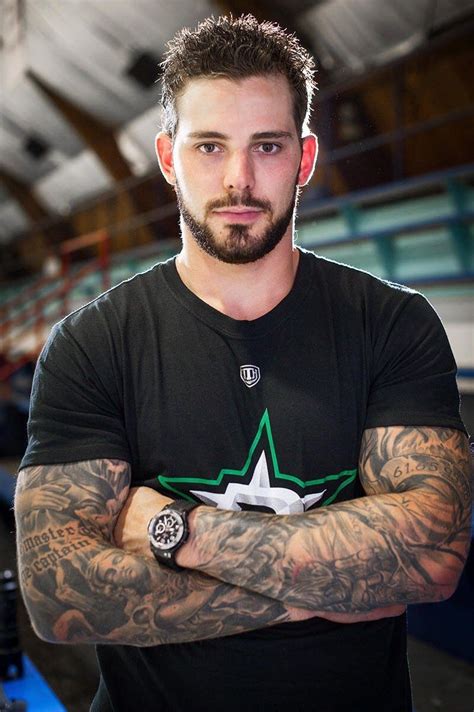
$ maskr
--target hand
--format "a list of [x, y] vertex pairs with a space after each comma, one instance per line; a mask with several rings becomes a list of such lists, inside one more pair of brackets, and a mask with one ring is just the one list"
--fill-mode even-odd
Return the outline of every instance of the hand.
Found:
[[365, 622], [391, 617], [400, 616], [406, 611], [406, 606], [402, 605], [394, 605], [375, 609], [362, 613], [342, 613], [322, 611], [313, 611], [286, 605], [286, 608], [291, 618], [291, 621], [296, 621], [305, 620], [316, 616], [333, 622], [345, 624]]
[[29, 510], [52, 509], [59, 512], [65, 511], [71, 503], [67, 493], [67, 485], [48, 483], [38, 490], [37, 488], [26, 490], [22, 493], [22, 500], [25, 504], [25, 511]]
[[173, 500], [148, 487], [143, 486], [131, 488], [116, 523], [113, 535], [115, 545], [125, 551], [149, 558], [154, 558], [150, 548], [147, 532], [148, 524], [151, 518]]

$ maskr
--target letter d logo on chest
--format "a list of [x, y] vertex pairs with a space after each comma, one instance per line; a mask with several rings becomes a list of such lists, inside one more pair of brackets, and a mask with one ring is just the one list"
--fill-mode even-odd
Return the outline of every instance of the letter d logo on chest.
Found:
[[259, 367], [252, 365], [246, 364], [248, 365], [240, 365], [240, 376], [245, 385], [250, 388], [257, 384], [260, 379], [260, 371]]

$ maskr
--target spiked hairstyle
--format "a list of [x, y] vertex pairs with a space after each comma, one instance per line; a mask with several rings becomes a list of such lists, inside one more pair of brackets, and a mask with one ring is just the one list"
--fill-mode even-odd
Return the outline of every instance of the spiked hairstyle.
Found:
[[259, 23], [253, 15], [243, 15], [237, 19], [230, 15], [209, 18], [198, 24], [194, 31], [184, 27], [170, 42], [162, 65], [162, 88], [163, 130], [173, 138], [178, 127], [177, 99], [188, 81], [194, 78], [225, 78], [237, 80], [255, 76], [282, 75], [287, 78], [293, 97], [293, 113], [296, 126], [301, 135], [306, 131], [310, 115], [312, 97], [315, 87], [314, 77], [315, 69], [314, 60], [294, 35], [290, 35], [278, 25], [270, 22]]

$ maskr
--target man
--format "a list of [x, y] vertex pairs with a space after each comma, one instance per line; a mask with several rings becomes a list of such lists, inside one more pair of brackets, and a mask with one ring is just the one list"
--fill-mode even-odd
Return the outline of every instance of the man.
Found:
[[466, 558], [469, 539], [470, 503], [467, 443], [458, 409], [454, 361], [438, 318], [421, 295], [294, 248], [293, 221], [298, 190], [311, 178], [316, 154], [316, 137], [307, 131], [314, 63], [296, 40], [275, 26], [248, 17], [207, 19], [193, 31], [184, 30], [171, 42], [163, 74], [164, 131], [157, 136], [157, 154], [164, 176], [176, 189], [181, 216], [182, 250], [177, 257], [114, 288], [57, 324], [42, 354], [35, 377], [28, 446], [19, 477], [16, 507], [20, 572], [24, 597], [37, 634], [50, 642], [96, 642], [102, 678], [92, 711], [174, 710], [237, 710], [404, 711], [412, 709], [406, 654], [406, 604], [446, 599], [455, 589]]

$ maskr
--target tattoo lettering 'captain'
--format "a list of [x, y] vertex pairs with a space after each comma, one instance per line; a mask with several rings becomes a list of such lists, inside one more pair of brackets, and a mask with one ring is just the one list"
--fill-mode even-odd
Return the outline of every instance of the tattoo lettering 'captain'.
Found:
[[469, 451], [466, 436], [454, 429], [398, 426], [368, 430], [364, 434], [360, 457], [360, 479], [368, 496], [330, 506], [299, 515], [277, 516], [250, 512], [228, 513], [204, 508], [196, 510], [193, 536], [182, 552], [190, 561], [178, 558], [179, 563], [200, 570], [229, 583], [234, 583], [293, 605], [321, 611], [350, 612], [367, 611], [380, 606], [442, 600], [453, 592], [466, 559], [470, 538], [470, 511], [471, 501]]
[[222, 583], [200, 573], [177, 574], [159, 567], [156, 562], [115, 548], [112, 543], [113, 528], [128, 493], [130, 478], [129, 464], [119, 461], [97, 460], [69, 464], [25, 468], [19, 475], [15, 507], [17, 521], [19, 570], [23, 595], [34, 626], [40, 636], [54, 642], [111, 642], [143, 646], [218, 637], [291, 620], [288, 608], [279, 602]]

